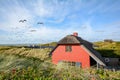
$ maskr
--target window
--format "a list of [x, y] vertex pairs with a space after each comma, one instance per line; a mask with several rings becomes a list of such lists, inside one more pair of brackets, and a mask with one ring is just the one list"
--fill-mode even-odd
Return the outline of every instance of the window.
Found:
[[75, 66], [76, 63], [74, 62], [72, 62], [72, 66]]
[[81, 63], [80, 62], [76, 62], [76, 65], [74, 66], [81, 67]]
[[72, 66], [81, 67], [83, 65], [79, 62], [75, 62], [69, 61], [59, 61], [62, 62], [68, 66]]
[[71, 52], [72, 50], [72, 46], [66, 46], [65, 48], [66, 52]]

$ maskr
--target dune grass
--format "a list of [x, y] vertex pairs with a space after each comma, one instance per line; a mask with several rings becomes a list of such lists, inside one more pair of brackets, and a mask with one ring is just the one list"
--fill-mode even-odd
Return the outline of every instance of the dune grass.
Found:
[[77, 67], [67, 66], [63, 64], [55, 65], [54, 66], [51, 62], [51, 58], [48, 55], [51, 50], [52, 49], [45, 48], [47, 49], [33, 49], [21, 47], [0, 47], [0, 80], [120, 80], [120, 71], [113, 71], [102, 69], [98, 69], [98, 70], [94, 68], [82, 69]]
[[[0, 80], [119, 80], [120, 78], [120, 71], [115, 71], [115, 72], [108, 70], [99, 69], [97, 70], [94, 68], [82, 69], [77, 67], [67, 66], [63, 64], [62, 66], [61, 64], [56, 66], [57, 65], [54, 65], [49, 62], [43, 61], [44, 62], [38, 60], [29, 58], [25, 59], [22, 56], [22, 58], [17, 56], [17, 57], [14, 56], [14, 58], [12, 56], [12, 59], [9, 61], [8, 61], [4, 63], [8, 63], [10, 64], [6, 66], [10, 66], [13, 68], [9, 68], [7, 67], [2, 69], [3, 71], [1, 71], [0, 72]], [[11, 69], [8, 71], [4, 71], [5, 70], [7, 69]], [[22, 66], [21, 68], [16, 66]], [[16, 62], [16, 61], [20, 61], [18, 62], [20, 63]], [[15, 61], [13, 61], [14, 59], [15, 59]], [[7, 56], [9, 56], [8, 54]], [[15, 58], [17, 58], [17, 60], [16, 59]]]
[[120, 57], [120, 42], [111, 42], [113, 43], [105, 42], [95, 42], [94, 44], [98, 46], [99, 47], [95, 49], [103, 55], [101, 56], [108, 57]]
[[42, 60], [43, 60], [49, 57], [48, 55], [51, 50], [52, 49], [47, 48], [43, 49], [34, 49], [30, 48], [18, 47], [0, 47], [0, 55], [1, 53], [6, 54], [12, 54], [25, 56], [29, 57], [33, 57], [38, 58]]

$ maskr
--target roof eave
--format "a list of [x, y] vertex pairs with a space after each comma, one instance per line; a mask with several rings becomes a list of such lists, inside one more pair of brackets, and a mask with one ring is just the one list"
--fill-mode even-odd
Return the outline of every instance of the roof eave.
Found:
[[93, 53], [83, 45], [81, 45], [82, 48], [86, 50], [91, 57], [98, 63], [101, 65], [106, 66], [106, 64], [97, 57], [94, 55], [92, 55]]
[[69, 44], [71, 45], [74, 44], [72, 45], [76, 44], [74, 45], [79, 44], [81, 43], [57, 43], [60, 45], [64, 45]]

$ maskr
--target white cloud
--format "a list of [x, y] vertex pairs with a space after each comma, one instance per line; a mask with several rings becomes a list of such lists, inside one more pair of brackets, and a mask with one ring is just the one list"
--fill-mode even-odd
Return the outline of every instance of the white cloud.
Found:
[[[67, 0], [66, 1], [56, 0], [50, 0], [52, 1], [44, 0], [37, 0], [37, 2], [32, 4], [33, 13], [32, 11], [32, 13], [36, 15], [40, 18], [52, 18], [52, 20], [49, 19], [48, 22], [55, 23], [61, 23], [66, 17], [67, 16], [71, 14], [72, 12], [73, 14], [73, 10], [76, 11], [80, 10], [82, 4], [81, 0], [80, 1], [76, 0], [71, 1]], [[74, 5], [75, 4], [77, 5]]]
[[[26, 29], [22, 32], [21, 32], [11, 35], [10, 39], [6, 39], [12, 41], [12, 42], [16, 42], [16, 44], [18, 40], [19, 42], [17, 43], [24, 42], [22, 43], [29, 42], [27, 43], [31, 42], [29, 43], [33, 42], [31, 43], [39, 42], [37, 43], [42, 42], [57, 41], [64, 37], [64, 36], [72, 34], [74, 32], [78, 32], [80, 37], [87, 39], [87, 40], [91, 38], [93, 34], [92, 26], [91, 28], [90, 24], [82, 24], [87, 27], [85, 29], [81, 27], [75, 27], [77, 28], [72, 27], [67, 29], [68, 28], [64, 29], [63, 28], [61, 29], [53, 28], [49, 28], [45, 26], [44, 26], [37, 28], [32, 28], [29, 30], [27, 30]], [[34, 32], [32, 32], [30, 30], [37, 30]]]
[[32, 11], [36, 11], [34, 13], [39, 16], [42, 17], [47, 17], [51, 16], [51, 15], [53, 12], [53, 8], [47, 6], [47, 4], [45, 4], [43, 0], [41, 0], [37, 1], [34, 5], [33, 3], [34, 10]]
[[[19, 4], [19, 1], [15, 1], [14, 4], [14, 5], [3, 6], [3, 8], [0, 8], [0, 16], [4, 21], [0, 21], [0, 30], [2, 30], [7, 32], [10, 34], [4, 35], [0, 35], [0, 42], [3, 43], [1, 42], [8, 43], [6, 42], [13, 43], [22, 43], [33, 42], [31, 43], [38, 42], [46, 42], [52, 40], [58, 41], [60, 39], [65, 36], [74, 32], [78, 32], [80, 36], [84, 38], [84, 39], [91, 40], [97, 38], [100, 40], [103, 36], [100, 34], [95, 32], [95, 30], [91, 24], [92, 24], [92, 18], [93, 17], [89, 16], [89, 19], [80, 19], [82, 21], [81, 23], [73, 21], [65, 23], [62, 29], [57, 26], [50, 26], [45, 24], [44, 26], [36, 26], [36, 21], [40, 21], [45, 20], [42, 22], [46, 21], [46, 22], [54, 24], [54, 23], [57, 24], [61, 23], [63, 26], [62, 22], [67, 18], [68, 19], [74, 20], [75, 19], [79, 16], [75, 14], [77, 13], [75, 12], [79, 12], [80, 14], [81, 15], [82, 7], [90, 9], [90, 8], [94, 7], [96, 6], [91, 6], [97, 3], [93, 0], [93, 2], [84, 2], [76, 0], [72, 1], [73, 2], [66, 0], [68, 1], [64, 1], [64, 0], [60, 2], [59, 0], [45, 1], [47, 0], [38, 0], [36, 1], [28, 2], [29, 5], [26, 3], [23, 3], [23, 5]], [[97, 5], [99, 6], [97, 7], [92, 9], [89, 13], [91, 14], [100, 10], [105, 7], [105, 3]], [[19, 23], [19, 19], [20, 21], [21, 19], [25, 19], [28, 21], [24, 23]], [[119, 21], [118, 23], [108, 25], [111, 26], [120, 26]], [[107, 11], [111, 9], [109, 8], [104, 9]], [[36, 30], [35, 32], [31, 32], [30, 30]], [[73, 16], [70, 14], [74, 14]], [[102, 33], [104, 36], [105, 34], [104, 32], [104, 34]], [[114, 4], [113, 7], [115, 6]], [[80, 15], [79, 18], [81, 17]], [[89, 8], [87, 7], [91, 7]], [[82, 17], [84, 18], [84, 16]], [[69, 17], [71, 18], [68, 18]], [[116, 30], [117, 32], [117, 29]], [[109, 34], [109, 31], [108, 32]], [[100, 37], [97, 37], [98, 36]]]
[[[113, 13], [119, 11], [120, 11], [120, 8], [117, 6], [119, 6], [119, 2], [115, 1], [114, 1], [104, 0], [106, 1], [101, 1], [96, 3], [95, 0], [93, 3], [90, 7], [90, 8], [88, 12], [89, 14], [100, 13], [104, 13], [102, 14], [109, 13]], [[97, 5], [96, 6], [96, 4], [97, 4]]]
[[30, 23], [29, 22], [21, 23], [20, 24], [19, 20], [27, 19], [25, 20], [32, 20], [32, 16], [28, 10], [23, 7], [19, 6], [12, 6], [10, 7], [14, 9], [9, 12], [9, 8], [7, 8], [7, 9], [3, 11], [4, 12], [0, 14], [0, 16], [5, 16], [3, 17], [5, 20], [5, 22], [0, 23], [0, 29], [7, 31], [9, 31], [10, 29], [10, 31], [16, 28], [16, 27], [20, 29], [25, 28], [26, 25], [27, 27]]

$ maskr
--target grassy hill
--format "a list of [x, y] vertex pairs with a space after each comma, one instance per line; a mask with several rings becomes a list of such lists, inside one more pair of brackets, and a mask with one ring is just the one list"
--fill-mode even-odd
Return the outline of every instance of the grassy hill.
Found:
[[107, 57], [120, 57], [120, 42], [111, 42], [113, 43], [107, 42], [96, 42], [93, 44], [97, 46], [97, 48], [95, 48], [96, 50], [102, 54], [102, 56]]
[[[71, 67], [64, 65], [60, 65], [62, 64], [56, 65], [58, 66], [52, 64], [51, 61], [51, 57], [48, 56], [48, 55], [51, 50], [50, 48], [39, 49], [31, 48], [27, 48], [19, 46], [0, 46], [0, 80], [47, 80], [45, 79], [52, 80], [74, 80], [78, 79], [83, 80], [93, 80], [91, 79], [98, 80], [116, 80], [114, 79], [119, 80], [120, 78], [120, 71], [112, 72], [114, 71], [100, 69], [96, 70], [95, 68], [86, 69], [82, 69], [75, 67]], [[107, 51], [105, 54], [104, 51], [102, 50], [112, 50], [119, 51], [119, 42], [112, 43], [96, 42], [95, 44], [99, 46], [98, 48], [95, 48], [99, 51], [103, 52], [102, 54], [105, 55], [107, 54], [108, 56]], [[53, 46], [57, 45], [55, 44], [57, 43], [52, 43]], [[118, 53], [113, 53], [119, 55]], [[45, 45], [47, 45], [46, 43]], [[110, 46], [107, 46], [108, 45]]]
[[33, 57], [38, 58], [42, 60], [43, 60], [49, 57], [48, 55], [51, 50], [50, 48], [38, 49], [34, 48], [30, 48], [18, 47], [15, 46], [11, 47], [3, 46], [5, 47], [1, 46], [0, 49], [0, 53], [5, 54], [11, 54], [24, 56], [29, 57]]
[[39, 45], [43, 46], [51, 46], [55, 47], [57, 44], [57, 42], [50, 42], [52, 43], [40, 44], [38, 45], [41, 46]]

